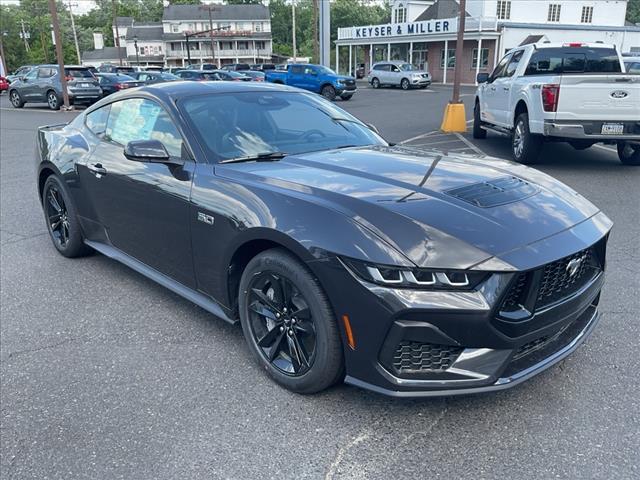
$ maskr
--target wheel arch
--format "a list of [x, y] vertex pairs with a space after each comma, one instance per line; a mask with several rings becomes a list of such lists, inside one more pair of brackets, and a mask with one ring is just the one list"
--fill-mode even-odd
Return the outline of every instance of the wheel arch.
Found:
[[519, 115], [523, 113], [527, 113], [528, 115], [529, 110], [526, 102], [524, 99], [520, 99], [516, 104], [516, 106], [514, 110], [514, 114], [511, 123], [514, 124]]

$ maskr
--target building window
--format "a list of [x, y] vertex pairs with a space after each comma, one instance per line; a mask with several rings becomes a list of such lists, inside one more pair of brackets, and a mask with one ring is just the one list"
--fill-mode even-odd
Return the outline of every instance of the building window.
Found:
[[593, 6], [583, 6], [582, 8], [581, 19], [581, 23], [592, 23], [593, 11]]
[[502, 20], [506, 20], [510, 19], [511, 1], [509, 0], [497, 0], [497, 9], [496, 14], [497, 18]]
[[255, 44], [256, 48], [261, 50], [264, 49], [265, 49], [265, 41], [256, 41]]
[[255, 32], [261, 32], [262, 30], [262, 24], [261, 22], [257, 22], [254, 24], [254, 28]]
[[[454, 68], [455, 66], [455, 56], [456, 50], [454, 49], [448, 49], [448, 53], [447, 57], [448, 61], [447, 64], [447, 68]], [[445, 51], [443, 48], [441, 51], [441, 56], [440, 67], [444, 69], [445, 57]]]
[[172, 24], [171, 29], [172, 29], [172, 33], [179, 33], [179, 25], [177, 24]]
[[[480, 68], [488, 68], [489, 52], [489, 48], [482, 48], [481, 51]], [[478, 49], [473, 49], [472, 56], [472, 68], [477, 68], [478, 62]]]
[[395, 23], [405, 23], [407, 20], [407, 8], [402, 5], [404, 4], [399, 4], [395, 11]]
[[561, 5], [559, 4], [549, 4], [548, 13], [548, 22], [559, 22], [560, 20]]

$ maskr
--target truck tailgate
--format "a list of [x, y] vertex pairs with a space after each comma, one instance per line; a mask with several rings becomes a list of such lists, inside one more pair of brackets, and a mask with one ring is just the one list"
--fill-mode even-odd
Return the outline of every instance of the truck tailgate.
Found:
[[560, 82], [560, 90], [555, 120], [589, 120], [636, 121], [640, 119], [640, 76], [617, 74], [582, 74], [580, 75], [562, 75]]

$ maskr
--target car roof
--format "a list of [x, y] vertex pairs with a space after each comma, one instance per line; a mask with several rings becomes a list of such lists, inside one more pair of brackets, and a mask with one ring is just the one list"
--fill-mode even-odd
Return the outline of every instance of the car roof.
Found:
[[555, 48], [571, 48], [571, 45], [576, 45], [580, 44], [580, 47], [593, 48], [597, 48], [616, 49], [615, 45], [611, 44], [600, 43], [590, 42], [583, 42], [577, 41], [575, 42], [550, 42], [531, 44], [524, 45], [516, 48], [520, 49], [528, 47], [532, 47], [536, 49]]

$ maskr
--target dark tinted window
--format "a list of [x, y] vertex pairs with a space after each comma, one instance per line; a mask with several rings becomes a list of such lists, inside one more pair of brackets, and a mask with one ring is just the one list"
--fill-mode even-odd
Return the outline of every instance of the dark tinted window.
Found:
[[291, 66], [289, 71], [293, 74], [303, 74], [304, 72], [304, 68], [303, 66], [295, 65], [296, 66]]
[[104, 134], [106, 130], [107, 121], [111, 105], [107, 105], [107, 106], [97, 109], [86, 115], [85, 123], [88, 129], [94, 133], [95, 135], [100, 136]]
[[491, 81], [496, 78], [503, 76], [506, 66], [509, 62], [511, 58], [511, 54], [506, 54], [500, 61], [496, 67], [493, 71], [490, 77]]
[[505, 70], [504, 76], [509, 77], [513, 76], [518, 67], [521, 60], [523, 56], [523, 50], [514, 53]]
[[575, 73], [614, 73], [621, 72], [620, 62], [614, 49], [604, 48], [570, 47], [556, 48], [540, 49], [534, 52], [527, 67], [525, 75], [548, 74]]
[[65, 75], [69, 76], [73, 78], [93, 78], [93, 75], [91, 71], [87, 69], [75, 68], [65, 68]]

